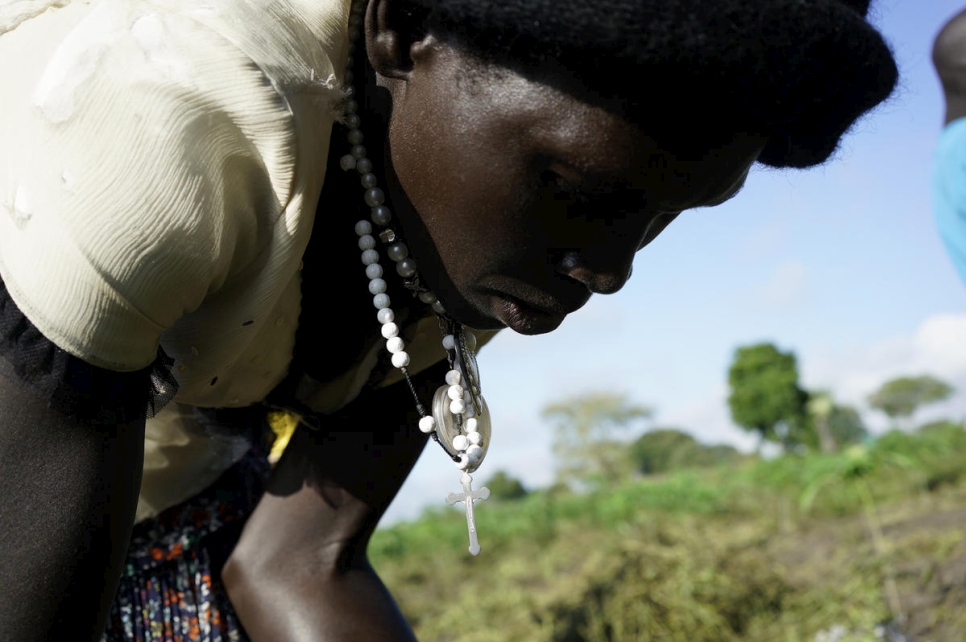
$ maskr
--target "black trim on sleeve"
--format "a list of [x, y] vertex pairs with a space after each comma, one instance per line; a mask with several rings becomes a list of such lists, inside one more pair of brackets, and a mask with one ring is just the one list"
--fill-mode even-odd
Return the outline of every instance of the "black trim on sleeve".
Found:
[[153, 364], [136, 372], [117, 372], [91, 365], [59, 348], [42, 334], [16, 305], [0, 278], [0, 375], [19, 379], [47, 400], [51, 407], [65, 414], [106, 425], [130, 423], [138, 419], [154, 417], [175, 395], [179, 386], [171, 373], [172, 361], [159, 346], [158, 356]]

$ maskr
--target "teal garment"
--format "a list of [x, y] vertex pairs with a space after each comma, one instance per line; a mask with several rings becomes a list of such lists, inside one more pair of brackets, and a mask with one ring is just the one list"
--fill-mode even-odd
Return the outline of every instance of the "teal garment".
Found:
[[932, 186], [935, 219], [941, 236], [947, 247], [953, 262], [962, 279], [966, 284], [966, 118], [954, 121], [946, 126], [940, 137], [935, 156]]

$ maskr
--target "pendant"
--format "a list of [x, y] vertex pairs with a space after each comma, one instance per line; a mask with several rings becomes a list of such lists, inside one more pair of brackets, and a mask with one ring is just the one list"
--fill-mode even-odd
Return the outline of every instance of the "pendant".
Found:
[[452, 506], [459, 502], [464, 503], [470, 544], [468, 550], [473, 556], [477, 556], [481, 550], [478, 540], [474, 510], [474, 501], [485, 500], [490, 496], [489, 488], [483, 487], [477, 490], [472, 490], [472, 476], [464, 471], [460, 477], [463, 493], [449, 493], [446, 498], [446, 502]]
[[487, 405], [483, 397], [466, 394], [463, 399], [467, 409], [461, 415], [454, 415], [450, 408], [452, 400], [449, 395], [449, 386], [441, 386], [433, 398], [432, 413], [436, 423], [436, 433], [442, 443], [454, 454], [467, 454], [469, 461], [466, 471], [471, 473], [478, 469], [488, 451], [491, 434], [491, 422]]

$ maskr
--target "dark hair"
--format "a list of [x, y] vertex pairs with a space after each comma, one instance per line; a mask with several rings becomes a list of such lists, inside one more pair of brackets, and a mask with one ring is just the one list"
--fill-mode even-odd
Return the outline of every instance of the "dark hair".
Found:
[[417, 12], [426, 30], [484, 60], [514, 70], [615, 110], [630, 120], [650, 127], [656, 138], [699, 145], [716, 143], [712, 137], [745, 133], [767, 136], [769, 142], [758, 160], [775, 167], [806, 167], [824, 162], [835, 150], [841, 137], [858, 118], [890, 95], [898, 79], [897, 69], [890, 50], [878, 32], [864, 19], [870, 2], [862, 0], [404, 0], [407, 12]]

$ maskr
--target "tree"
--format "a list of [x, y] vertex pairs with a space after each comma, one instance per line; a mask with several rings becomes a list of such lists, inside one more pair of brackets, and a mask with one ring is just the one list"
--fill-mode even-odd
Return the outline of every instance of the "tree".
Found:
[[557, 460], [557, 480], [569, 484], [590, 487], [610, 484], [626, 477], [629, 471], [628, 443], [617, 439], [618, 434], [635, 424], [640, 424], [652, 415], [652, 409], [629, 402], [626, 395], [601, 392], [592, 392], [548, 405], [542, 412], [544, 418], [555, 423], [553, 452]]
[[807, 422], [805, 405], [808, 398], [807, 393], [798, 386], [797, 360], [793, 352], [782, 353], [771, 342], [737, 348], [728, 376], [730, 391], [728, 402], [733, 422], [747, 430], [757, 432], [761, 443], [766, 440], [782, 444], [786, 450], [798, 447], [806, 441]]
[[642, 474], [657, 474], [684, 468], [704, 468], [713, 466], [740, 458], [740, 453], [732, 447], [724, 445], [706, 445], [699, 442], [690, 435], [680, 430], [672, 428], [651, 429], [632, 443], [630, 447], [630, 456], [635, 469]]
[[911, 417], [919, 407], [944, 400], [952, 394], [954, 389], [946, 383], [936, 378], [926, 375], [914, 377], [901, 377], [887, 381], [875, 392], [866, 398], [870, 406], [885, 413], [892, 421], [898, 423], [899, 419]]
[[502, 470], [497, 472], [484, 484], [490, 491], [492, 498], [498, 500], [513, 500], [525, 497], [529, 492], [518, 479], [512, 477]]
[[650, 430], [637, 439], [630, 447], [630, 453], [635, 469], [644, 474], [656, 474], [666, 472], [675, 468], [685, 454], [692, 451], [698, 444], [693, 437], [680, 430], [669, 428]]
[[817, 441], [822, 452], [833, 452], [844, 446], [863, 442], [868, 437], [868, 433], [857, 411], [851, 406], [836, 404], [830, 392], [824, 391], [813, 391], [808, 393], [809, 397], [806, 405], [815, 435], [811, 442]]
[[849, 445], [864, 443], [868, 438], [869, 434], [857, 410], [853, 406], [835, 404], [828, 419], [829, 432], [839, 448]]

